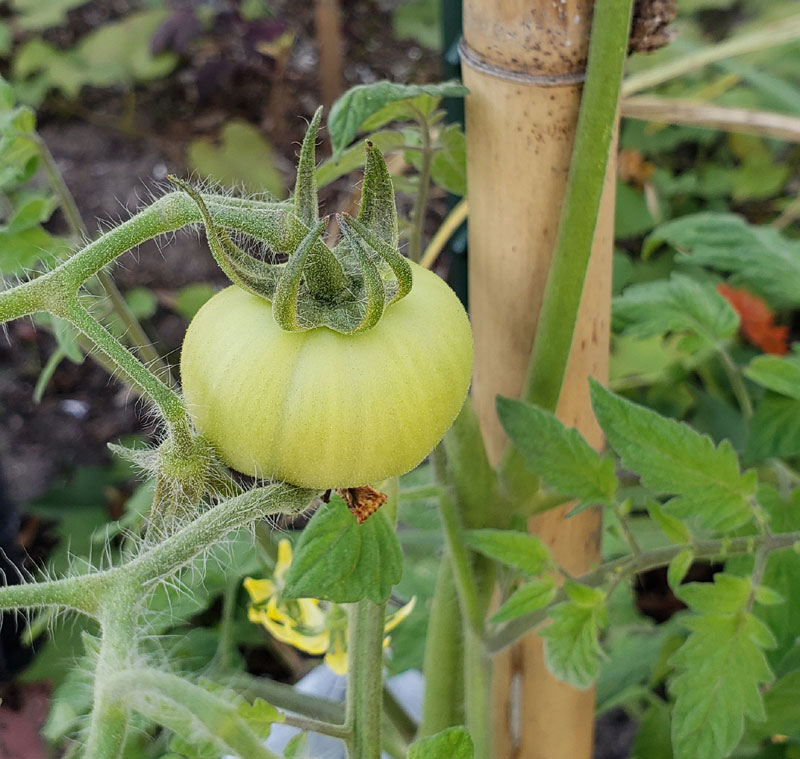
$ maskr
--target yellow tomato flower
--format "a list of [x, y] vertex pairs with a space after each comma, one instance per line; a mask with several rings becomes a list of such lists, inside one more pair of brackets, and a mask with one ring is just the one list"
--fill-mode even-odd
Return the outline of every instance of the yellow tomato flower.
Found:
[[[278, 558], [272, 577], [263, 579], [245, 578], [243, 584], [252, 600], [247, 613], [250, 621], [262, 625], [277, 639], [313, 655], [325, 655], [325, 662], [336, 673], [342, 675], [347, 673], [347, 616], [339, 605], [310, 598], [294, 599], [283, 599], [282, 594], [286, 575], [291, 565], [292, 557], [291, 543], [283, 538], [278, 544]], [[384, 630], [387, 634], [410, 614], [414, 607], [416, 599], [412, 600], [386, 618]], [[384, 647], [388, 646], [390, 640], [388, 636], [383, 640]]]

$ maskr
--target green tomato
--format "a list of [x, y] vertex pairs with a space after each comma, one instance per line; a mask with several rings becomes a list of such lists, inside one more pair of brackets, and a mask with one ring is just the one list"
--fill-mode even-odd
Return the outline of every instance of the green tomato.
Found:
[[185, 336], [181, 359], [183, 390], [195, 424], [230, 467], [249, 475], [278, 479], [309, 488], [348, 488], [375, 482], [410, 471], [430, 452], [451, 425], [465, 400], [472, 370], [473, 346], [469, 321], [457, 297], [440, 277], [414, 264], [414, 286], [406, 297], [388, 307], [377, 326], [361, 334], [343, 335], [322, 327], [303, 332], [284, 332], [273, 319], [271, 303], [233, 285], [214, 296], [198, 311]]

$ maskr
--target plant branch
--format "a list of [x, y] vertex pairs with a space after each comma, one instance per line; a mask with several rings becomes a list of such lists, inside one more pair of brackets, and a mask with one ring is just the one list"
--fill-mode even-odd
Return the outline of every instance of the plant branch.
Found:
[[[564, 378], [591, 252], [613, 135], [616, 127], [620, 85], [627, 49], [633, 0], [597, 3], [593, 20], [585, 84], [581, 103], [572, 158], [557, 236], [526, 380], [521, 398], [550, 411], [555, 411]], [[525, 469], [520, 455], [512, 446], [501, 464], [504, 479], [528, 481], [529, 477], [517, 477]]]
[[349, 759], [374, 759], [378, 756], [381, 739], [383, 674], [383, 648], [385, 605], [380, 605], [368, 600], [364, 600], [349, 606], [348, 649], [348, 669], [346, 703], [346, 726], [351, 735], [349, 746]]
[[482, 634], [484, 617], [477, 585], [470, 563], [469, 554], [461, 537], [461, 527], [455, 501], [447, 485], [443, 451], [437, 447], [432, 454], [435, 472], [441, 487], [439, 499], [439, 510], [445, 534], [445, 540], [452, 567], [453, 575], [461, 609], [467, 624], [480, 638]]
[[[102, 270], [97, 273], [98, 281], [109, 298], [113, 310], [124, 326], [128, 340], [144, 362], [156, 366], [172, 385], [173, 381], [169, 368], [153, 345], [109, 274]], [[37, 132], [34, 139], [38, 148], [43, 167], [55, 192], [73, 237], [78, 243], [89, 239], [89, 233], [72, 194], [63, 177], [48, 146]]]
[[47, 607], [65, 607], [95, 618], [98, 612], [98, 598], [103, 589], [104, 573], [71, 577], [52, 581], [27, 582], [23, 584], [0, 586], [0, 610], [7, 610], [27, 608], [33, 609]]
[[[695, 560], [727, 558], [733, 556], [748, 555], [760, 551], [769, 552], [791, 548], [800, 543], [800, 531], [792, 532], [701, 541], [688, 545], [677, 545], [643, 552], [634, 556], [627, 556], [608, 562], [593, 570], [575, 578], [575, 582], [592, 587], [600, 587], [608, 582], [669, 565], [672, 560], [684, 550], [691, 550]], [[487, 647], [490, 652], [496, 652], [511, 645], [547, 619], [550, 606], [509, 622], [491, 632], [487, 639]], [[562, 589], [552, 601], [551, 605], [567, 599]]]

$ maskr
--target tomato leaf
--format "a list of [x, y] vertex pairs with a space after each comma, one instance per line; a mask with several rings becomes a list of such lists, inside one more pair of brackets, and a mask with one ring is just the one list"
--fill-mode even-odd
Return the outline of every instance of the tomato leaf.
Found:
[[790, 355], [785, 357], [769, 356], [765, 355], [754, 358], [744, 370], [745, 376], [770, 390], [800, 401], [800, 352], [796, 351]]
[[402, 574], [402, 552], [397, 538], [386, 514], [382, 511], [377, 512], [360, 526], [340, 496], [333, 496], [330, 503], [319, 508], [304, 530], [295, 549], [294, 556], [283, 593], [288, 598], [310, 597], [341, 603], [355, 602], [366, 598], [377, 603], [384, 603]]
[[510, 620], [545, 607], [553, 600], [557, 591], [554, 580], [548, 576], [540, 578], [535, 578], [521, 585], [506, 601], [492, 618], [492, 623], [498, 623]]
[[468, 530], [463, 535], [464, 542], [473, 550], [506, 565], [519, 569], [528, 574], [537, 574], [551, 564], [551, 558], [548, 550], [538, 537], [521, 532], [510, 530], [484, 529]]
[[741, 473], [735, 451], [727, 440], [716, 446], [709, 437], [700, 434], [687, 425], [665, 417], [613, 394], [595, 381], [591, 381], [592, 406], [610, 444], [619, 454], [624, 465], [639, 474], [644, 484], [656, 492], [677, 496], [665, 505], [665, 509], [680, 518], [692, 517], [708, 529], [726, 531], [751, 521], [753, 514], [751, 503], [757, 484], [756, 472]]
[[601, 591], [569, 583], [566, 589], [572, 600], [556, 605], [550, 613], [553, 622], [538, 633], [545, 639], [545, 656], [547, 665], [554, 676], [580, 689], [587, 688], [593, 683], [599, 672], [602, 653], [599, 642], [599, 630], [607, 624], [605, 596]]
[[468, 91], [463, 85], [454, 81], [425, 85], [412, 85], [400, 84], [387, 81], [381, 81], [370, 84], [359, 85], [350, 89], [333, 104], [328, 121], [328, 127], [332, 143], [334, 155], [338, 157], [346, 146], [351, 142], [368, 118], [393, 101], [400, 101], [426, 94], [440, 97], [465, 95]]
[[800, 452], [800, 399], [791, 398], [771, 393], [767, 393], [759, 403], [750, 422], [750, 430], [745, 457], [748, 463], [756, 463], [769, 458], [793, 456]]
[[691, 633], [686, 641], [670, 659], [678, 674], [670, 682], [669, 689], [675, 700], [672, 723], [672, 737], [676, 759], [720, 759], [730, 753], [739, 742], [744, 731], [745, 716], [760, 721], [766, 717], [760, 686], [773, 678], [763, 650], [776, 644], [769, 628], [746, 609], [752, 586], [750, 579], [717, 573], [714, 583], [694, 583], [677, 588], [675, 593], [697, 613], [684, 620]]
[[613, 501], [617, 487], [614, 462], [610, 457], [602, 456], [591, 447], [577, 430], [568, 428], [552, 414], [527, 403], [498, 396], [496, 405], [499, 418], [506, 432], [522, 455], [529, 470], [542, 478], [546, 484], [564, 495], [575, 497], [588, 506]]
[[687, 255], [691, 255], [691, 262], [734, 274], [733, 284], [744, 284], [766, 298], [772, 307], [791, 307], [800, 305], [800, 242], [788, 239], [779, 231], [771, 227], [751, 225], [741, 217], [734, 214], [707, 212], [680, 217], [657, 228], [647, 240], [643, 251], [645, 255], [665, 242]]
[[739, 327], [739, 319], [735, 310], [711, 284], [699, 282], [686, 275], [674, 273], [669, 280], [659, 280], [630, 286], [613, 301], [613, 313], [615, 325], [625, 334], [642, 338], [672, 332], [692, 332], [712, 342], [732, 336]]
[[474, 747], [473, 742], [467, 730], [462, 726], [448, 728], [432, 736], [415, 741], [409, 748], [408, 759], [474, 759]]

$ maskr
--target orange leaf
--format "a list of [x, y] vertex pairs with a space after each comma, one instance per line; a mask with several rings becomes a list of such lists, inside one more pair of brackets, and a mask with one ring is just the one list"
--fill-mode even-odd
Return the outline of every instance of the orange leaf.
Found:
[[742, 335], [752, 344], [760, 348], [766, 353], [782, 355], [789, 352], [788, 340], [789, 336], [789, 327], [774, 325], [774, 314], [764, 300], [743, 289], [731, 287], [725, 284], [719, 284], [716, 289], [727, 300], [736, 311], [740, 318], [740, 330]]

